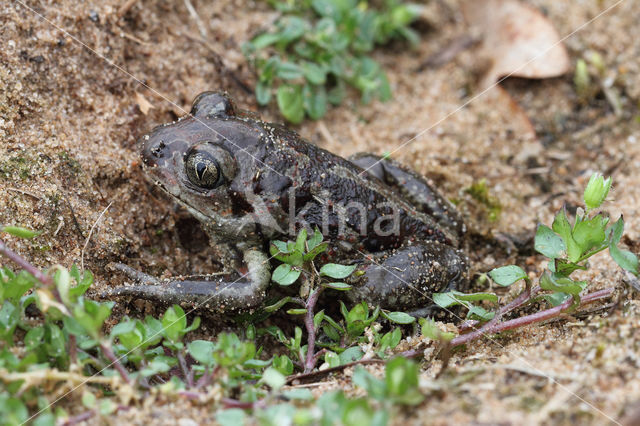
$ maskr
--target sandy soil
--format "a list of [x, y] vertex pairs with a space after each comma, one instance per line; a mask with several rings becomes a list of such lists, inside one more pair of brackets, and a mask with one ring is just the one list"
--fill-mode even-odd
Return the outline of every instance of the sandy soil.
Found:
[[[121, 16], [117, 12], [125, 1], [30, 1], [0, 2], [0, 224], [20, 224], [45, 232], [33, 242], [7, 238], [7, 243], [37, 265], [82, 263], [96, 274], [97, 287], [120, 284], [122, 279], [107, 269], [109, 262], [121, 261], [159, 276], [211, 271], [212, 250], [203, 243], [186, 245], [194, 224], [170, 201], [146, 183], [142, 175], [134, 140], [150, 128], [183, 115], [199, 91], [226, 89], [242, 108], [257, 109], [251, 91], [255, 79], [240, 51], [240, 45], [276, 16], [264, 3], [235, 0], [193, 1], [198, 17], [191, 16], [181, 1], [139, 1]], [[625, 242], [637, 253], [640, 242], [640, 126], [637, 119], [640, 94], [640, 44], [637, 40], [640, 7], [632, 0], [627, 0], [565, 40], [573, 63], [593, 50], [600, 53], [621, 94], [623, 112], [617, 116], [602, 95], [585, 104], [575, 94], [571, 75], [543, 81], [509, 80], [502, 85], [528, 114], [539, 138], [532, 142], [509, 106], [491, 104], [481, 97], [460, 109], [471, 96], [483, 63], [473, 48], [440, 67], [417, 71], [421, 63], [466, 31], [456, 0], [431, 1], [426, 9], [421, 42], [414, 50], [396, 46], [378, 51], [374, 56], [387, 68], [394, 93], [393, 101], [363, 106], [354, 96], [319, 122], [305, 122], [298, 130], [307, 139], [344, 156], [359, 151], [386, 152], [421, 134], [392, 155], [432, 179], [448, 197], [459, 200], [468, 221], [481, 230], [531, 236], [538, 222], [549, 223], [562, 204], [579, 205], [582, 189], [592, 171], [601, 171], [615, 178], [608, 210], [613, 217], [624, 214], [627, 226]], [[604, 255], [595, 258], [587, 275], [597, 288], [615, 286], [618, 290], [613, 308], [588, 315], [522, 329], [500, 339], [478, 342], [453, 357], [450, 368], [451, 387], [429, 391], [429, 382], [440, 366], [426, 366], [423, 376], [424, 388], [432, 395], [416, 409], [402, 413], [395, 423], [605, 424], [620, 421], [640, 404], [640, 329], [638, 293], [622, 280], [624, 274]], [[573, 2], [531, 1], [545, 12], [563, 37], [615, 2], [606, 0]], [[211, 418], [211, 411], [179, 401], [122, 414], [122, 421], [195, 419]], [[489, 223], [484, 212], [463, 190], [483, 177], [503, 205], [499, 222]], [[118, 312], [153, 313], [153, 305], [142, 302], [120, 307]], [[540, 258], [521, 259], [534, 273], [543, 266]], [[487, 256], [476, 261], [480, 270], [502, 260]], [[259, 111], [266, 119], [279, 120], [274, 108]], [[105, 212], [84, 250], [90, 229]], [[327, 384], [339, 387], [345, 377], [337, 377]], [[154, 107], [143, 114], [145, 99]]]

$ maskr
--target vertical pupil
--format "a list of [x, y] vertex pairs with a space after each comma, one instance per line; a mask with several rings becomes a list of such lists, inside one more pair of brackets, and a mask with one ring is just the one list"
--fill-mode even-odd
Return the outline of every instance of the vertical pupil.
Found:
[[204, 176], [205, 170], [206, 172], [207, 167], [206, 163], [202, 161], [198, 161], [196, 165], [196, 174], [198, 178], [198, 179], [202, 180]]

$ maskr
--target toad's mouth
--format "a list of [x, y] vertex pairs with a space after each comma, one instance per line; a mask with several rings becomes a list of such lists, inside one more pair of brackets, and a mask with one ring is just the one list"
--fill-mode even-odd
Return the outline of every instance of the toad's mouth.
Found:
[[211, 221], [211, 218], [187, 201], [181, 196], [183, 189], [181, 189], [176, 179], [167, 172], [160, 172], [157, 168], [152, 173], [148, 173], [147, 176], [152, 182], [155, 185], [164, 192], [169, 195], [171, 199], [177, 202], [184, 207], [198, 220], [202, 222]]

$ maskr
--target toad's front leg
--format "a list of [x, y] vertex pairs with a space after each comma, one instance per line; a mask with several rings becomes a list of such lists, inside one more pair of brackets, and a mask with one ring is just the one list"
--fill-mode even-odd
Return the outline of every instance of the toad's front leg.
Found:
[[271, 277], [269, 260], [265, 253], [257, 249], [249, 249], [243, 253], [243, 262], [247, 269], [245, 274], [236, 273], [193, 280], [192, 279], [158, 280], [122, 264], [118, 264], [116, 268], [138, 283], [132, 286], [122, 286], [111, 289], [104, 293], [102, 297], [125, 296], [130, 296], [153, 301], [168, 305], [173, 304], [187, 305], [217, 313], [243, 313], [262, 306]]

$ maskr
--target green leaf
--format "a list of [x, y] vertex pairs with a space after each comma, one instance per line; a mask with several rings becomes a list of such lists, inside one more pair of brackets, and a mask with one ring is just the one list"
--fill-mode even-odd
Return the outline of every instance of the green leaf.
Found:
[[540, 287], [544, 290], [567, 293], [576, 296], [586, 287], [587, 283], [584, 281], [574, 281], [567, 277], [562, 276], [555, 273], [550, 274], [545, 271], [540, 279]]
[[5, 226], [0, 229], [1, 230], [9, 234], [20, 238], [29, 239], [33, 238], [41, 234], [41, 231], [33, 231], [29, 229], [23, 227], [15, 226]]
[[587, 270], [587, 267], [574, 263], [570, 263], [563, 259], [553, 259], [553, 268], [549, 268], [561, 275], [567, 276], [576, 270]]
[[324, 310], [321, 310], [314, 315], [314, 321], [313, 319], [314, 329], [317, 330], [319, 328], [324, 318], [325, 315]]
[[436, 322], [429, 318], [420, 318], [419, 322], [421, 326], [421, 334], [433, 340], [445, 340], [449, 341], [455, 337], [453, 333], [449, 332], [443, 332], [437, 327]]
[[356, 269], [357, 265], [344, 265], [329, 263], [322, 266], [320, 270], [320, 276], [327, 276], [336, 279], [343, 279], [349, 276]]
[[478, 293], [470, 293], [466, 294], [458, 291], [451, 291], [446, 293], [433, 293], [433, 299], [434, 303], [443, 308], [462, 304], [463, 305], [467, 306], [465, 302], [486, 300], [494, 303], [498, 301], [497, 294], [480, 292]]
[[489, 321], [495, 316], [495, 312], [489, 311], [480, 306], [470, 305], [467, 315], [467, 318], [474, 319], [480, 321]]
[[330, 89], [327, 94], [327, 99], [331, 104], [336, 105], [340, 105], [345, 97], [346, 95], [346, 89], [344, 85], [340, 79], [334, 88]]
[[213, 366], [216, 362], [213, 354], [215, 347], [214, 343], [209, 341], [201, 340], [194, 340], [187, 345], [187, 349], [190, 355], [198, 362], [204, 365], [209, 366]]
[[302, 251], [295, 249], [295, 243], [286, 243], [279, 241], [275, 241], [270, 244], [270, 252], [272, 256], [284, 263], [294, 266], [298, 266], [302, 265], [303, 261], [303, 256]]
[[352, 381], [354, 385], [362, 388], [367, 391], [368, 396], [379, 401], [384, 401], [387, 395], [387, 390], [385, 382], [367, 371], [363, 366], [357, 366], [353, 373]]
[[280, 111], [287, 120], [295, 124], [300, 123], [304, 117], [304, 102], [302, 88], [300, 85], [290, 85], [282, 84], [277, 91], [277, 101]]
[[7, 283], [2, 286], [2, 282], [0, 279], [0, 287], [3, 298], [11, 300], [16, 304], [24, 294], [36, 285], [37, 281], [32, 275], [23, 270], [18, 273], [19, 274], [13, 276], [13, 278], [9, 279]]
[[307, 234], [307, 230], [303, 227], [299, 232], [296, 239], [295, 246], [295, 250], [301, 252], [302, 254], [305, 250], [306, 246]]
[[336, 290], [345, 291], [349, 290], [353, 287], [343, 282], [331, 282], [329, 283], [323, 283], [322, 286], [326, 288], [330, 288]]
[[410, 324], [415, 322], [416, 318], [404, 312], [390, 312], [386, 313], [383, 309], [380, 314], [388, 320], [394, 323], [399, 324]]
[[106, 416], [115, 412], [118, 407], [111, 399], [104, 399], [99, 402], [99, 412], [102, 416]]
[[288, 286], [294, 283], [298, 279], [301, 274], [301, 271], [297, 269], [293, 269], [291, 265], [285, 263], [280, 265], [276, 268], [272, 274], [272, 280], [280, 285], [284, 286]]
[[294, 308], [286, 311], [287, 314], [292, 315], [302, 315], [307, 313], [307, 309], [303, 308]]
[[535, 250], [547, 257], [553, 259], [560, 257], [566, 250], [566, 245], [562, 238], [546, 225], [540, 224], [537, 229], [535, 237]]
[[514, 265], [509, 265], [494, 269], [488, 273], [493, 281], [497, 284], [504, 287], [509, 286], [516, 282], [520, 280], [527, 279], [528, 277], [526, 273], [523, 269], [518, 266]]
[[146, 367], [140, 370], [140, 374], [144, 377], [149, 377], [154, 375], [168, 372], [171, 368], [171, 366], [164, 357], [158, 356], [148, 363]]
[[322, 234], [317, 227], [316, 227], [313, 234], [307, 241], [307, 245], [309, 252], [311, 251], [319, 245], [323, 240], [323, 236]]
[[623, 250], [612, 244], [609, 247], [609, 252], [614, 261], [623, 269], [633, 273], [634, 275], [638, 276], [638, 260], [637, 256], [633, 253], [627, 250]]
[[339, 355], [341, 365], [349, 363], [361, 359], [364, 353], [359, 346], [356, 346], [348, 348]]
[[452, 291], [455, 298], [461, 301], [483, 301], [485, 300], [490, 302], [497, 303], [498, 301], [498, 296], [493, 293], [482, 292], [472, 293], [463, 293], [456, 291]]
[[329, 368], [337, 367], [340, 366], [340, 357], [335, 352], [329, 351], [327, 352], [326, 352], [324, 357], [324, 361], [328, 364]]
[[392, 331], [385, 334], [383, 336], [380, 340], [380, 350], [383, 352], [389, 348], [393, 349], [398, 345], [402, 337], [402, 333], [400, 328], [396, 327]]
[[431, 296], [435, 304], [442, 308], [446, 308], [452, 306], [460, 304], [458, 300], [454, 296], [451, 291], [446, 293], [435, 293]]
[[92, 409], [95, 407], [96, 403], [96, 398], [94, 394], [86, 390], [85, 390], [82, 395], [82, 404], [87, 408]]
[[287, 44], [303, 36], [305, 32], [309, 29], [309, 24], [306, 20], [296, 16], [286, 16], [280, 21], [282, 24], [282, 29], [280, 33], [279, 33], [282, 43]]
[[308, 82], [314, 85], [324, 85], [326, 82], [326, 72], [325, 68], [317, 64], [310, 62], [305, 61], [302, 65], [303, 74]]
[[70, 305], [69, 291], [71, 284], [71, 277], [68, 270], [66, 268], [58, 267], [54, 275], [54, 282], [59, 294], [62, 301], [65, 305]]
[[607, 229], [606, 234], [610, 245], [617, 245], [620, 241], [623, 234], [624, 228], [624, 221], [622, 215], [616, 222]]
[[270, 253], [275, 256], [276, 255], [280, 253], [283, 254], [289, 254], [290, 252], [287, 242], [276, 240], [271, 242], [270, 247]]
[[423, 401], [424, 397], [418, 388], [419, 365], [408, 359], [401, 357], [396, 357], [387, 363], [385, 374], [385, 381], [389, 397], [396, 403], [408, 405], [416, 405]]
[[104, 322], [110, 315], [114, 302], [99, 303], [92, 300], [81, 297], [73, 308], [73, 315], [76, 320], [93, 339], [98, 340]]
[[552, 294], [544, 295], [543, 297], [546, 301], [554, 307], [557, 306], [561, 305], [563, 303], [571, 297], [571, 295], [566, 293], [560, 292], [556, 292]]
[[303, 74], [302, 68], [298, 65], [294, 63], [290, 62], [281, 62], [278, 66], [276, 71], [276, 75], [280, 78], [284, 80], [292, 80], [302, 78]]
[[40, 346], [44, 337], [45, 331], [44, 326], [38, 326], [29, 330], [26, 334], [24, 338], [24, 345], [26, 350], [29, 351], [36, 349]]
[[291, 400], [312, 401], [313, 399], [313, 395], [309, 389], [303, 388], [297, 388], [299, 389], [294, 389], [283, 391], [282, 394], [283, 397]]
[[264, 310], [267, 312], [274, 312], [278, 310], [291, 300], [291, 296], [286, 296], [275, 303], [271, 305], [265, 307]]
[[309, 261], [315, 259], [316, 256], [326, 251], [328, 247], [328, 243], [324, 242], [325, 243], [320, 243], [316, 245], [305, 254], [303, 258], [304, 261]]
[[266, 82], [259, 81], [256, 85], [255, 93], [258, 104], [263, 106], [268, 104], [270, 102], [272, 94], [271, 93], [271, 85]]
[[326, 114], [327, 108], [327, 94], [324, 86], [311, 86], [308, 84], [303, 87], [304, 108], [310, 118], [317, 120], [321, 118]]
[[288, 356], [284, 355], [278, 356], [276, 355], [273, 360], [273, 367], [277, 370], [284, 375], [289, 375], [293, 373], [294, 365], [292, 361]]
[[556, 216], [552, 225], [552, 229], [563, 238], [566, 248], [569, 261], [573, 263], [577, 262], [580, 258], [582, 251], [579, 245], [575, 241], [572, 234], [572, 227], [567, 217], [565, 208], [563, 208]]
[[264, 33], [257, 36], [251, 40], [251, 44], [255, 50], [259, 50], [263, 49], [268, 46], [280, 41], [281, 37], [279, 34], [269, 33]]
[[241, 426], [246, 424], [246, 415], [243, 409], [236, 408], [219, 411], [216, 415], [216, 419], [218, 423], [222, 426]]
[[168, 340], [175, 343], [181, 341], [184, 334], [184, 330], [187, 326], [187, 319], [183, 309], [178, 305], [173, 305], [172, 307], [168, 308], [162, 318], [163, 334]]
[[605, 228], [608, 220], [600, 215], [597, 215], [591, 219], [579, 222], [575, 226], [573, 232], [573, 237], [577, 244], [581, 249], [583, 254], [594, 248], [598, 248], [605, 242]]
[[274, 368], [270, 367], [265, 370], [262, 376], [261, 380], [274, 390], [280, 389], [286, 382], [285, 376]]

